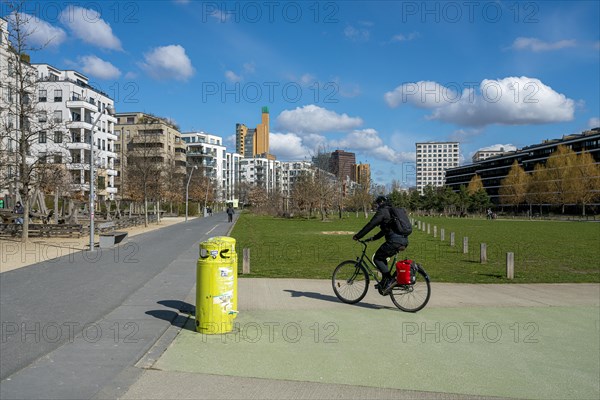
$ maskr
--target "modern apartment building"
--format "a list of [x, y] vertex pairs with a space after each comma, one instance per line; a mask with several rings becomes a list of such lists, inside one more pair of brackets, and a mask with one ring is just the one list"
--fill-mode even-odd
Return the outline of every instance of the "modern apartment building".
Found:
[[371, 181], [370, 164], [364, 164], [360, 163], [354, 165], [354, 172], [355, 182], [366, 187], [370, 187]]
[[49, 122], [50, 131], [39, 131], [37, 143], [32, 145], [40, 161], [66, 165], [71, 177], [72, 189], [83, 194], [89, 191], [91, 146], [94, 146], [94, 159], [96, 175], [96, 193], [98, 201], [113, 200], [118, 191], [115, 185], [115, 177], [117, 173], [115, 166], [116, 157], [115, 146], [116, 137], [114, 130], [116, 118], [107, 111], [114, 108], [114, 102], [108, 95], [89, 85], [89, 79], [84, 75], [74, 70], [60, 70], [47, 64], [31, 64], [37, 71], [37, 106], [39, 110], [38, 118], [40, 123]]
[[[14, 179], [16, 171], [12, 162], [14, 159], [15, 143], [10, 136], [11, 134], [10, 130], [16, 126], [16, 118], [10, 111], [12, 105], [14, 101], [14, 89], [9, 78], [12, 71], [9, 73], [9, 63], [12, 55], [9, 49], [8, 32], [8, 21], [0, 17], [0, 129], [4, 132], [0, 136], [0, 196], [3, 200], [9, 195], [14, 194], [16, 190], [14, 186]], [[9, 204], [3, 202], [4, 206], [8, 208]]]
[[242, 158], [240, 161], [240, 180], [251, 185], [256, 185], [265, 189], [269, 193], [276, 193], [281, 191], [281, 161], [273, 160], [266, 158]]
[[210, 179], [216, 189], [216, 201], [228, 201], [234, 199], [235, 186], [238, 182], [239, 172], [239, 161], [241, 157], [238, 153], [227, 153], [221, 137], [202, 132], [186, 132], [182, 134], [182, 140], [187, 144], [187, 156], [188, 166], [198, 166], [202, 174]]
[[312, 174], [314, 170], [312, 163], [307, 161], [294, 161], [290, 162], [281, 162], [281, 174], [280, 172], [281, 180], [281, 192], [283, 196], [287, 197], [291, 197], [294, 186], [298, 179], [302, 174]]
[[492, 157], [494, 157], [502, 154], [505, 153], [504, 147], [499, 150], [480, 150], [475, 153], [472, 157], [472, 161], [475, 162], [482, 161]]
[[430, 185], [435, 187], [444, 186], [446, 177], [446, 171], [450, 168], [457, 167], [459, 163], [459, 142], [424, 142], [422, 143], [416, 143], [416, 186], [419, 193], [423, 194], [423, 190], [426, 186]]
[[120, 189], [125, 186], [127, 178], [127, 164], [142, 158], [151, 158], [152, 162], [159, 164], [164, 172], [169, 168], [174, 168], [173, 173], [184, 175], [186, 171], [186, 146], [176, 125], [166, 119], [151, 114], [140, 112], [116, 113], [117, 122], [115, 129], [117, 140], [115, 150], [119, 156], [116, 168], [118, 172], [118, 178], [116, 184], [122, 194], [123, 198], [127, 198], [127, 193]]
[[503, 154], [499, 156], [456, 168], [449, 169], [446, 173], [446, 185], [455, 191], [459, 190], [461, 185], [467, 186], [474, 175], [479, 175], [492, 203], [499, 204], [498, 192], [502, 181], [508, 174], [513, 163], [517, 161], [526, 172], [532, 172], [536, 164], [540, 163], [544, 164], [560, 144], [566, 146], [578, 153], [585, 151], [590, 152], [596, 162], [600, 164], [600, 128], [595, 128], [580, 134], [566, 135], [560, 139], [546, 140], [541, 143], [532, 145]]

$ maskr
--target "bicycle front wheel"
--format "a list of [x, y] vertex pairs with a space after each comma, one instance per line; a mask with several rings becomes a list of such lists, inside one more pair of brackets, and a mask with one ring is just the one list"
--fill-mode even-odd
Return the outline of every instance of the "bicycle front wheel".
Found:
[[429, 278], [425, 271], [419, 266], [416, 276], [416, 282], [412, 285], [399, 285], [393, 288], [390, 295], [392, 302], [401, 310], [407, 312], [416, 312], [424, 308], [430, 299], [431, 291]]
[[333, 289], [335, 294], [343, 303], [354, 304], [362, 300], [365, 296], [368, 290], [369, 284], [369, 277], [367, 272], [363, 266], [357, 261], [344, 261], [336, 267], [333, 273], [332, 280]]

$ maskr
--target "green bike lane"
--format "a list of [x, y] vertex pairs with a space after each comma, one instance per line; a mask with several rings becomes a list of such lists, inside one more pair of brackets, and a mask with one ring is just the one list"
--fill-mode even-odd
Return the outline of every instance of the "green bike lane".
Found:
[[[404, 393], [407, 398], [439, 398], [473, 396], [513, 398], [564, 399], [598, 399], [600, 392], [600, 290], [598, 284], [518, 285], [485, 285], [433, 284], [433, 294], [428, 306], [417, 314], [403, 313], [395, 308], [388, 297], [380, 297], [372, 287], [363, 301], [356, 305], [341, 304], [334, 296], [329, 282], [320, 280], [258, 279], [239, 279], [239, 312], [233, 332], [223, 335], [207, 335], [196, 333], [192, 316], [159, 358], [151, 363], [150, 371], [131, 387], [125, 398], [150, 397], [156, 394], [152, 384], [161, 374], [172, 379], [179, 374], [185, 374], [187, 382], [193, 382], [195, 377], [202, 377], [204, 385], [170, 386], [164, 379], [160, 379], [162, 389], [181, 397], [200, 398], [210, 383], [223, 385], [222, 390], [235, 398], [263, 398], [250, 393], [269, 382], [302, 383], [330, 388], [332, 397], [379, 397], [383, 389], [392, 398]], [[327, 397], [326, 390], [315, 392], [314, 398]], [[243, 385], [232, 396], [231, 387], [237, 383]], [[210, 396], [218, 395], [220, 389], [211, 387]], [[186, 300], [193, 304], [193, 291]], [[340, 388], [346, 388], [346, 396], [341, 395]]]

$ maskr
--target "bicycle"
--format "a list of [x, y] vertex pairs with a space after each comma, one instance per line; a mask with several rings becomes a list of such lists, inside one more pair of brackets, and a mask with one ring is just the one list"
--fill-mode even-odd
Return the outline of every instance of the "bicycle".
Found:
[[[411, 272], [411, 284], [404, 285], [396, 284], [388, 294], [383, 294], [380, 273], [373, 261], [366, 256], [367, 246], [367, 241], [358, 240], [363, 246], [362, 255], [354, 260], [343, 261], [335, 268], [332, 278], [332, 284], [334, 292], [341, 301], [348, 304], [355, 304], [361, 301], [367, 294], [371, 278], [376, 281], [379, 293], [383, 296], [389, 295], [396, 307], [405, 312], [416, 312], [424, 308], [427, 304], [431, 296], [430, 278], [419, 263], [411, 263], [415, 270]], [[394, 256], [390, 269], [394, 269], [392, 276], [395, 281], [396, 277], [395, 267], [397, 256]]]

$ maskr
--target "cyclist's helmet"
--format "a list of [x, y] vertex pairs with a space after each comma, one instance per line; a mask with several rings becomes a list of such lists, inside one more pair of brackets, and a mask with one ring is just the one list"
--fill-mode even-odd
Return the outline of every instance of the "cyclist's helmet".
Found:
[[389, 199], [385, 196], [384, 195], [380, 195], [376, 197], [375, 203], [378, 205], [384, 204], [388, 204], [389, 203]]

